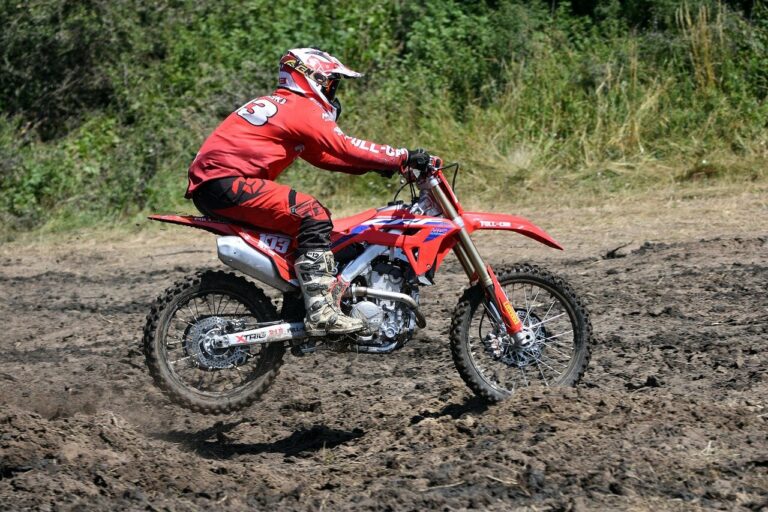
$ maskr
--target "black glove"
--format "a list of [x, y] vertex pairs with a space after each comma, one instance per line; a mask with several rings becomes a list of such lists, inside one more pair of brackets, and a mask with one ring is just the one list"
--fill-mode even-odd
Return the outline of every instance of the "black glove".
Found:
[[430, 155], [422, 148], [412, 150], [408, 150], [408, 158], [406, 162], [406, 166], [412, 168], [416, 169], [420, 171], [426, 171], [427, 166], [430, 162]]

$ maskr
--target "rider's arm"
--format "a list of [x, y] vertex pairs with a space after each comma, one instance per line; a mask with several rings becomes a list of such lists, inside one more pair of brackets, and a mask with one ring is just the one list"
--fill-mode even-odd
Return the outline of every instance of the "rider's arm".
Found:
[[355, 163], [350, 163], [335, 157], [328, 153], [321, 151], [305, 150], [300, 155], [302, 159], [317, 167], [327, 170], [338, 172], [342, 172], [350, 174], [361, 175], [367, 172], [370, 169], [363, 168]]
[[399, 170], [407, 159], [407, 150], [379, 144], [359, 139], [345, 135], [334, 121], [322, 118], [321, 112], [313, 112], [298, 128], [301, 139], [305, 147], [300, 156], [308, 162], [325, 169], [357, 174], [370, 170]]

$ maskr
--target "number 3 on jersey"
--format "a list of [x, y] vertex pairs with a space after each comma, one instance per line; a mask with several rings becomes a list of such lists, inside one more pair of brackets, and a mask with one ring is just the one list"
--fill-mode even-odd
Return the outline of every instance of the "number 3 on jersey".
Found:
[[275, 104], [262, 98], [251, 101], [236, 111], [237, 114], [253, 125], [258, 126], [266, 124], [269, 118], [273, 116], [277, 113], [277, 108]]

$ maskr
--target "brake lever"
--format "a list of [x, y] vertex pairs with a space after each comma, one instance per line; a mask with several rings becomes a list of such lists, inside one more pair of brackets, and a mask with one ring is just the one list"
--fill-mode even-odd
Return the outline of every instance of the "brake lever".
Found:
[[405, 184], [409, 182], [413, 182], [413, 183], [417, 182], [422, 172], [415, 168], [411, 167], [406, 167], [406, 172], [402, 173], [401, 174], [400, 184]]
[[430, 163], [426, 167], [426, 169], [422, 171], [416, 168], [410, 167], [407, 168], [407, 177], [413, 178], [407, 181], [404, 172], [401, 176], [400, 183], [403, 184], [407, 183], [409, 181], [416, 183], [425, 179], [434, 174], [434, 173], [440, 169]]

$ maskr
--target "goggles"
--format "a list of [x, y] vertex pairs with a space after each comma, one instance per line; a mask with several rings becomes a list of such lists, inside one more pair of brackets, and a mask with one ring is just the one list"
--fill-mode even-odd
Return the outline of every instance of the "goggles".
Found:
[[308, 67], [302, 62], [297, 59], [292, 58], [284, 61], [283, 64], [295, 70], [316, 82], [323, 87], [333, 87], [335, 92], [335, 85], [331, 82], [338, 81], [339, 78], [325, 75]]

